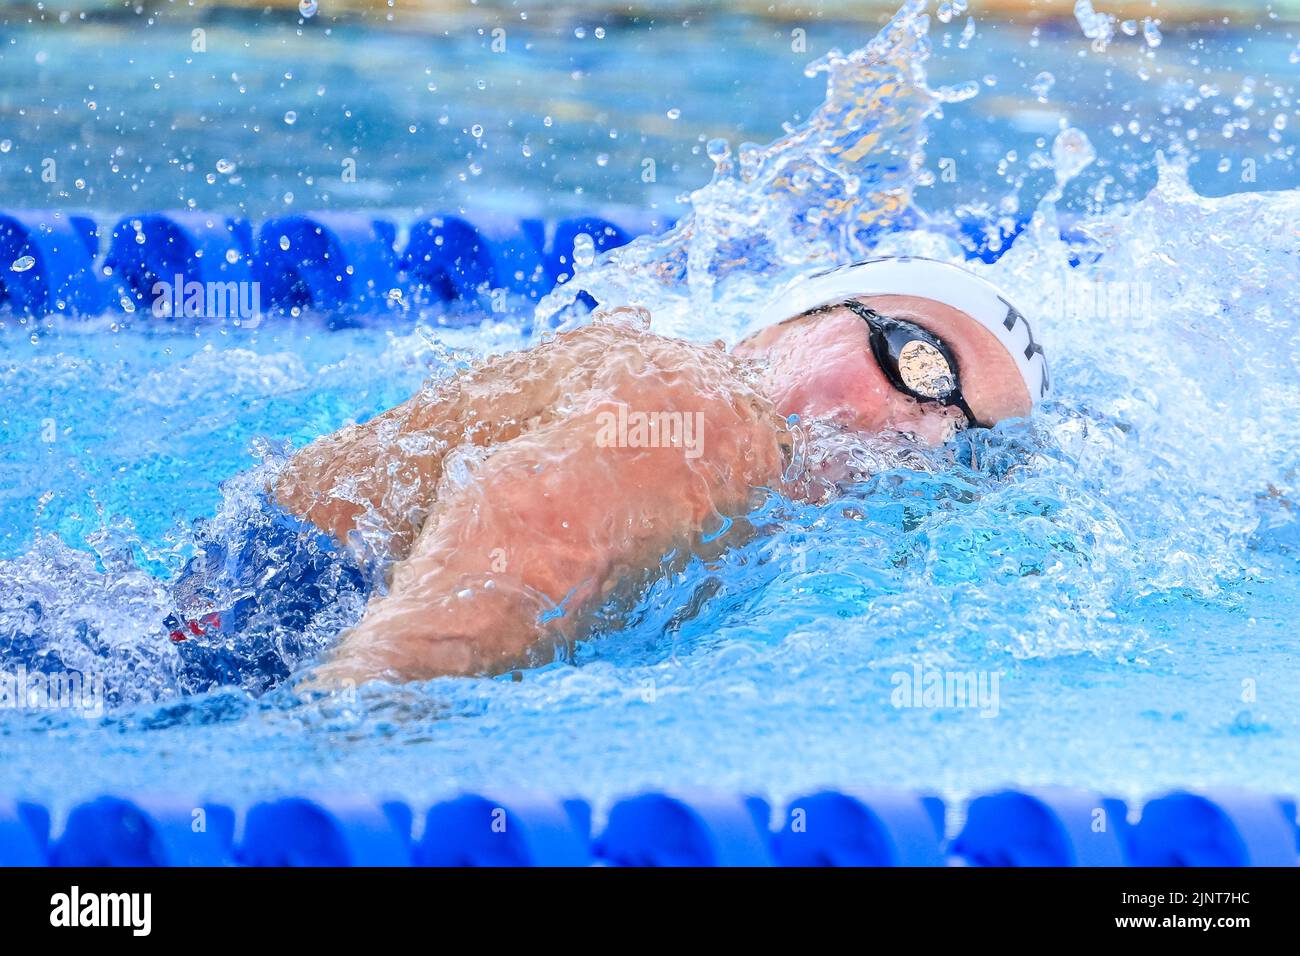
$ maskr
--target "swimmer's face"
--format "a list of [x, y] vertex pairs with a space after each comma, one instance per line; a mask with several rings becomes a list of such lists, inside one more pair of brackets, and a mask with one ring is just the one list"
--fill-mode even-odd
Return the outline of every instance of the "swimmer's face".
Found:
[[[949, 439], [966, 420], [962, 410], [934, 402], [921, 402], [896, 388], [874, 357], [867, 322], [844, 306], [810, 312], [764, 329], [737, 345], [736, 355], [765, 360], [765, 389], [783, 415], [828, 419], [867, 434], [904, 433], [936, 445]], [[958, 384], [977, 421], [989, 425], [1006, 418], [1027, 416], [1033, 407], [1028, 390], [1010, 356], [993, 334], [964, 312], [921, 296], [863, 296], [856, 300], [888, 318], [917, 326], [942, 340], [956, 360]]]

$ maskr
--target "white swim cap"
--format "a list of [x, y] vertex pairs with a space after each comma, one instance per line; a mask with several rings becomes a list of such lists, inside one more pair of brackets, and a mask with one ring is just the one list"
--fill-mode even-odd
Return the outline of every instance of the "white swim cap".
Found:
[[1024, 315], [1014, 307], [994, 284], [957, 265], [927, 258], [902, 256], [871, 259], [801, 277], [786, 285], [745, 329], [744, 338], [764, 328], [820, 307], [851, 298], [880, 295], [916, 296], [933, 300], [966, 313], [991, 332], [1006, 349], [1016, 365], [1035, 405], [1050, 394], [1050, 382], [1045, 355]]

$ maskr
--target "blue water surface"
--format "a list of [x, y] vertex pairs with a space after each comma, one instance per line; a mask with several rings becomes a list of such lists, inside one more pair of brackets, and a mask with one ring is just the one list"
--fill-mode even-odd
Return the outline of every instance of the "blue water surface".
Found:
[[[903, 182], [933, 223], [870, 238], [888, 248], [960, 257], [948, 227], [957, 212], [1037, 221], [988, 272], [1042, 318], [1059, 394], [1032, 419], [973, 434], [916, 467], [885, 466], [821, 506], [771, 501], [755, 516], [761, 534], [715, 563], [697, 561], [653, 584], [633, 610], [566, 661], [500, 678], [363, 688], [355, 699], [300, 700], [289, 690], [178, 695], [163, 617], [170, 577], [193, 552], [193, 521], [217, 515], [260, 461], [391, 406], [468, 359], [527, 344], [528, 302], [476, 328], [446, 329], [437, 309], [415, 309], [372, 325], [327, 331], [329, 316], [272, 317], [254, 329], [109, 316], [73, 321], [0, 316], [0, 661], [11, 668], [38, 638], [68, 661], [96, 661], [117, 696], [100, 716], [0, 709], [0, 790], [65, 804], [101, 790], [199, 793], [236, 799], [277, 791], [347, 789], [421, 799], [462, 788], [534, 787], [604, 800], [641, 787], [702, 785], [783, 797], [823, 784], [897, 784], [958, 794], [1004, 782], [1077, 784], [1131, 796], [1174, 785], [1229, 784], [1290, 792], [1300, 770], [1294, 616], [1300, 605], [1296, 413], [1300, 408], [1297, 196], [1294, 38], [1283, 23], [1266, 30], [1169, 29], [1158, 49], [1128, 36], [1098, 54], [1072, 23], [1038, 29], [982, 21], [963, 45], [963, 20], [924, 28], [915, 17], [894, 38], [891, 73], [833, 61], [851, 104], [878, 98], [886, 74], [900, 83], [879, 106], [881, 151], [854, 169], [864, 196]], [[799, 124], [843, 119], [823, 75], [801, 72], [832, 45], [852, 50], [870, 37], [861, 25], [817, 23], [805, 54], [791, 52], [788, 25], [736, 18], [609, 24], [603, 39], [570, 23], [511, 28], [518, 57], [493, 57], [471, 27], [433, 38], [350, 25], [213, 23], [205, 60], [191, 56], [174, 22], [128, 36], [122, 23], [5, 26], [0, 203], [123, 210], [185, 205], [264, 216], [293, 208], [379, 207], [403, 220], [459, 205], [557, 214], [608, 202], [707, 218], [716, 249], [680, 237], [644, 244], [578, 278], [598, 293], [635, 293], [665, 330], [702, 339], [734, 333], [754, 296], [795, 263], [786, 240], [809, 229], [805, 196], [771, 189], [770, 164], [819, 156]], [[899, 707], [899, 685], [934, 672], [997, 676], [998, 698], [988, 707]], [[1075, 307], [1081, 283], [1130, 283], [1152, 304], [1137, 314], [1086, 314]], [[644, 270], [689, 248], [699, 263], [740, 256], [765, 268], [685, 270], [671, 289], [644, 282]], [[732, 172], [711, 138], [778, 143], [748, 175]], [[827, 230], [815, 255], [842, 261], [869, 241], [851, 230]], [[42, 193], [26, 169], [51, 152], [67, 178]], [[340, 190], [334, 170], [342, 154], [362, 160], [362, 190]], [[1070, 246], [1059, 240], [1058, 212], [1085, 224]], [[219, 158], [234, 158], [239, 172], [208, 179]], [[655, 183], [640, 178], [645, 156], [658, 158]]]

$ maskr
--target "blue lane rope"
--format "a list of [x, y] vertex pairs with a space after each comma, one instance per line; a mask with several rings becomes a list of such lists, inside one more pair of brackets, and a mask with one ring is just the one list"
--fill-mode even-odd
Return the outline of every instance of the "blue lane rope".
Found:
[[[672, 227], [672, 219], [632, 210], [617, 210], [552, 221], [487, 214], [434, 216], [409, 225], [403, 234], [393, 221], [362, 212], [321, 212], [280, 216], [256, 226], [246, 219], [188, 210], [150, 212], [124, 216], [107, 228], [87, 216], [52, 210], [0, 213], [0, 311], [35, 317], [149, 312], [167, 319], [238, 317], [245, 314], [224, 299], [257, 290], [258, 315], [313, 309], [345, 323], [349, 317], [399, 312], [404, 302], [434, 303], [467, 300], [476, 305], [500, 290], [535, 301], [572, 273], [576, 238], [587, 235], [596, 254]], [[989, 225], [971, 220], [956, 223], [956, 236], [969, 258], [995, 261], [1010, 239], [990, 233]], [[196, 287], [204, 307], [185, 309]]]
[[799, 797], [776, 809], [760, 797], [703, 791], [642, 793], [614, 802], [597, 832], [589, 803], [527, 792], [469, 793], [418, 808], [404, 801], [334, 794], [282, 796], [240, 807], [215, 800], [104, 795], [60, 812], [37, 803], [0, 799], [0, 866], [238, 866], [242, 865], [423, 866], [853, 866], [1296, 866], [1300, 860], [1295, 800], [1230, 789], [1167, 792], [1130, 809], [1121, 801], [1087, 791], [1055, 788], [1006, 789], [976, 795], [964, 805], [963, 826], [955, 833], [944, 832], [949, 809], [934, 795], [887, 789], [821, 790]]
[[403, 301], [440, 302], [481, 299], [498, 290], [536, 300], [572, 273], [573, 246], [578, 235], [588, 234], [597, 253], [627, 243], [637, 236], [667, 230], [672, 220], [626, 211], [551, 221], [484, 214], [435, 216], [409, 225], [401, 246], [396, 222], [360, 212], [322, 212], [275, 217], [256, 227], [246, 219], [193, 211], [151, 212], [123, 217], [106, 229], [89, 217], [46, 210], [0, 213], [0, 310], [28, 316], [153, 312], [161, 318], [182, 319], [193, 283], [206, 295], [228, 286], [234, 296], [256, 286], [259, 312], [317, 311], [339, 317], [397, 311]]

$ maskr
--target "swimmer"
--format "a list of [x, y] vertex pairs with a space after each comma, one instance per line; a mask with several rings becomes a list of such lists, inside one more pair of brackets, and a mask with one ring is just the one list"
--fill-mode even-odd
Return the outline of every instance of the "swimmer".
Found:
[[[299, 604], [339, 586], [361, 588], [356, 563], [327, 560], [359, 538], [385, 541], [386, 581], [316, 671], [317, 684], [495, 674], [552, 661], [586, 635], [601, 608], [648, 583], [670, 554], [704, 553], [724, 547], [766, 492], [810, 497], [808, 477], [790, 473], [794, 418], [870, 435], [902, 435], [925, 444], [942, 444], [959, 430], [1026, 416], [1050, 388], [1045, 357], [1025, 318], [988, 282], [957, 266], [921, 258], [874, 259], [803, 278], [784, 289], [732, 351], [656, 335], [618, 309], [610, 317], [523, 350], [490, 358], [459, 374], [432, 383], [401, 406], [313, 442], [293, 455], [266, 490], [262, 532], [281, 557], [311, 541], [310, 560], [291, 580], [255, 572], [243, 575], [246, 589], [296, 590]], [[232, 629], [230, 613], [202, 607], [205, 575], [182, 574], [172, 636], [192, 662], [204, 660], [205, 637]], [[206, 679], [208, 686], [230, 678], [231, 662]], [[240, 560], [223, 550], [224, 574]]]

